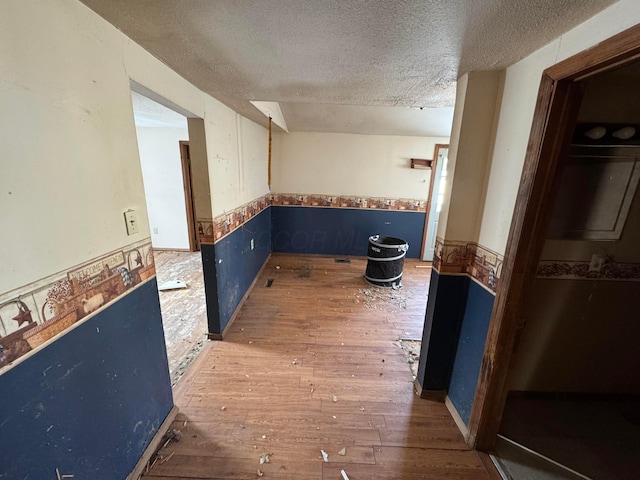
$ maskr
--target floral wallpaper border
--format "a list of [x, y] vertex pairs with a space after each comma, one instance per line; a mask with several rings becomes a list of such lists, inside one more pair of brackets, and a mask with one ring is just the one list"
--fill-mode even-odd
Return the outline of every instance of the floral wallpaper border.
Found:
[[196, 219], [199, 242], [205, 244], [211, 244], [218, 241], [235, 230], [270, 206], [296, 206], [342, 208], [378, 209], [382, 210], [426, 212], [426, 200], [385, 198], [381, 197], [343, 196], [312, 194], [267, 194], [252, 201], [214, 218], [200, 218]]
[[73, 267], [66, 271], [0, 295], [0, 370], [67, 329], [73, 324], [126, 293], [130, 289], [155, 275], [155, 268], [150, 238], [132, 244]]
[[287, 206], [300, 206], [323, 207], [373, 209], [399, 211], [413, 211], [426, 212], [426, 208], [427, 200], [409, 199], [403, 199], [384, 197], [350, 196], [310, 194], [272, 194], [272, 205]]
[[601, 272], [589, 272], [589, 266], [590, 262], [584, 261], [554, 261], [544, 260], [539, 262], [536, 274], [536, 278], [561, 279], [595, 280], [636, 281], [640, 281], [640, 263], [618, 263], [610, 261], [605, 264]]
[[467, 274], [495, 294], [502, 269], [504, 258], [503, 256], [475, 242], [451, 241], [445, 241], [437, 236], [435, 247], [433, 266], [439, 273]]

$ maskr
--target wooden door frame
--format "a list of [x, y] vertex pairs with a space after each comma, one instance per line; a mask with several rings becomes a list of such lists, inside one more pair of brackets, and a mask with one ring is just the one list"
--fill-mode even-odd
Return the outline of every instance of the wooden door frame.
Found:
[[576, 119], [581, 97], [577, 82], [631, 62], [640, 58], [640, 24], [610, 38], [547, 69], [543, 73], [539, 91], [519, 189], [506, 248], [502, 272], [493, 308], [475, 397], [468, 426], [467, 443], [473, 448], [487, 452], [493, 448], [500, 425], [508, 391], [506, 385], [511, 357], [521, 312], [523, 296], [534, 277], [538, 261], [545, 239], [554, 197], [559, 185], [558, 162], [567, 149]]
[[424, 253], [426, 249], [426, 242], [428, 229], [428, 225], [430, 217], [430, 211], [432, 203], [433, 191], [438, 162], [438, 153], [441, 148], [448, 148], [450, 144], [435, 144], [434, 149], [434, 157], [433, 161], [431, 165], [431, 173], [426, 208], [426, 213], [423, 234], [422, 246], [420, 256], [420, 261], [423, 261]]
[[189, 244], [189, 251], [199, 251], [199, 245], [195, 226], [196, 222], [195, 217], [195, 212], [192, 187], [191, 170], [189, 147], [189, 141], [179, 141], [183, 183], [185, 199], [186, 217], [188, 230]]

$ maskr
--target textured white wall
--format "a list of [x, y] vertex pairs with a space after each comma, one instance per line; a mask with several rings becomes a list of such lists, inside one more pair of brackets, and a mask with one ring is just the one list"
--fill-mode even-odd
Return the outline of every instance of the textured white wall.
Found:
[[624, 30], [640, 22], [640, 3], [634, 0], [621, 0], [584, 23], [566, 33], [549, 44], [507, 69], [504, 90], [484, 211], [479, 234], [479, 243], [501, 254], [505, 250], [532, 122], [536, 99], [543, 70]]
[[497, 113], [501, 98], [501, 90], [503, 77], [501, 71], [473, 72], [462, 77], [458, 84], [458, 96], [454, 116], [454, 123], [445, 189], [445, 199], [438, 226], [438, 235], [446, 240], [452, 241], [476, 241], [486, 193], [487, 178], [491, 160]]
[[[78, 1], [62, 0], [7, 0], [0, 3], [0, 153], [3, 163], [0, 178], [0, 223], [3, 227], [0, 255], [0, 292], [5, 292], [150, 236], [130, 93], [130, 78], [197, 116], [205, 119], [210, 175], [212, 179], [212, 202], [214, 213], [234, 208], [268, 191], [266, 176], [267, 145], [265, 128], [254, 126], [244, 128], [241, 137], [246, 151], [253, 152], [263, 145], [265, 168], [246, 168], [243, 191], [239, 182], [238, 123], [235, 112], [193, 86]], [[138, 212], [140, 233], [128, 237], [122, 213], [130, 208]]]
[[292, 132], [288, 134], [274, 134], [273, 183], [273, 192], [284, 193], [378, 196], [384, 197], [426, 199], [428, 194], [430, 170], [410, 169], [410, 158], [433, 159], [435, 144], [440, 143], [447, 144], [449, 139], [445, 137], [411, 137], [325, 133]]
[[180, 152], [179, 141], [189, 141], [189, 136], [185, 121], [185, 128], [137, 128], [137, 135], [143, 179], [152, 242], [153, 248], [165, 248], [188, 249], [189, 245], [187, 218]]

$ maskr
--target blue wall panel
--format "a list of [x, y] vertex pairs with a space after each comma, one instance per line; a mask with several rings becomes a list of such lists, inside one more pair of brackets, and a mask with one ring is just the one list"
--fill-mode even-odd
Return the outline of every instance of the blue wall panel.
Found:
[[468, 424], [476, 389], [490, 320], [495, 296], [489, 292], [474, 281], [470, 281], [465, 310], [460, 332], [454, 364], [448, 391], [448, 395], [464, 422]]
[[408, 258], [419, 258], [426, 214], [422, 212], [375, 210], [359, 209], [311, 207], [295, 206], [271, 206], [273, 252], [336, 255], [366, 256], [369, 236], [379, 234], [401, 238], [409, 243]]
[[432, 269], [428, 299], [417, 378], [423, 389], [428, 390], [446, 390], [449, 384], [458, 341], [458, 337], [464, 313], [465, 303], [470, 280], [466, 275], [441, 275], [436, 271]]
[[156, 282], [154, 279], [142, 285], [40, 351], [0, 376], [0, 479], [56, 479], [56, 467], [62, 474], [71, 474], [76, 479], [109, 480], [124, 479], [131, 471], [172, 407], [173, 403]]
[[[271, 252], [271, 212], [269, 207], [240, 227], [213, 245], [202, 245], [203, 266], [205, 277], [205, 286], [207, 298], [207, 307], [210, 333], [221, 333], [224, 329], [247, 291]], [[251, 239], [254, 239], [254, 249], [251, 251]]]

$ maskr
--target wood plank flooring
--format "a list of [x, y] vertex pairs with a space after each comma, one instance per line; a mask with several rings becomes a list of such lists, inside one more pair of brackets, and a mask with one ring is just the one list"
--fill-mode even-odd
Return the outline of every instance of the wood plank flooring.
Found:
[[[267, 478], [280, 479], [340, 479], [343, 468], [351, 480], [378, 479], [490, 479], [477, 453], [469, 450], [443, 403], [418, 398], [413, 391], [411, 371], [397, 339], [421, 337], [430, 270], [416, 267], [418, 262], [406, 261], [401, 291], [378, 289], [363, 282], [366, 260], [352, 258], [350, 263], [335, 263], [333, 258], [273, 255], [223, 342], [210, 342], [174, 391], [180, 412], [172, 427], [182, 432], [182, 441], [171, 444], [144, 478], [150, 480], [235, 479]], [[261, 454], [269, 454], [270, 462], [260, 465]], [[328, 453], [328, 462], [323, 461], [321, 449]], [[264, 286], [268, 279], [274, 280], [270, 289]], [[345, 447], [346, 455], [338, 454]]]
[[191, 352], [205, 337], [207, 329], [207, 320], [201, 254], [200, 252], [154, 251], [154, 256], [158, 285], [171, 280], [183, 280], [189, 285], [187, 289], [160, 291], [159, 293], [165, 338], [172, 383], [179, 378], [188, 364], [188, 360], [192, 357]]

